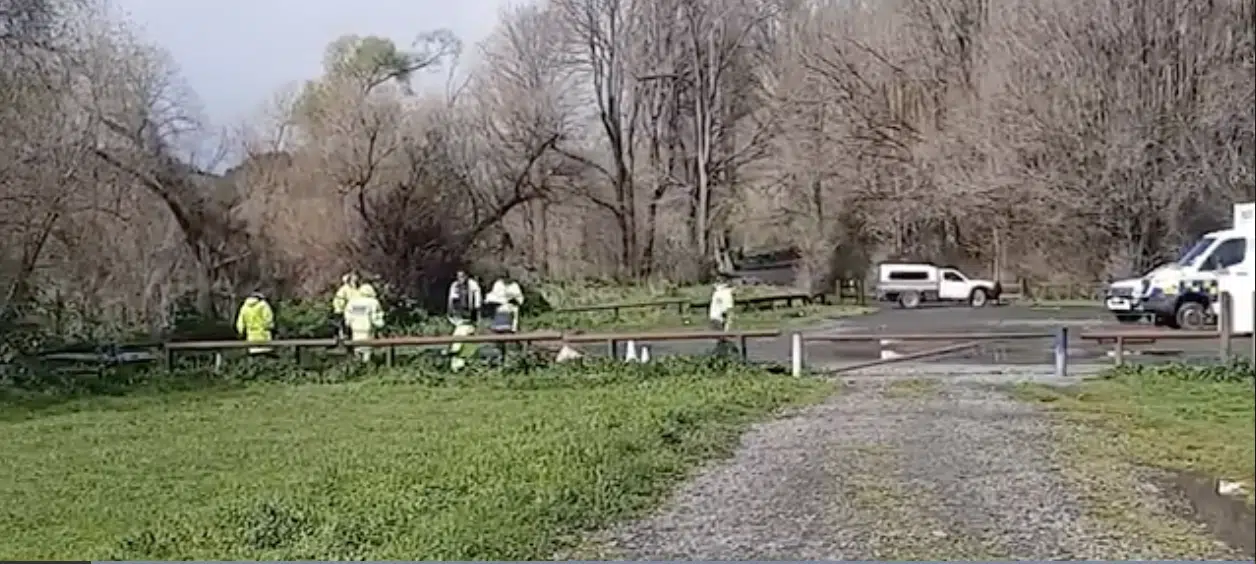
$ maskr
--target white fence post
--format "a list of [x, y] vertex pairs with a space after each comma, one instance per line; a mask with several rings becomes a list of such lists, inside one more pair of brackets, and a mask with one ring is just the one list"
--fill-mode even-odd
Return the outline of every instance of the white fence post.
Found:
[[1066, 377], [1068, 372], [1068, 348], [1069, 344], [1068, 331], [1068, 327], [1059, 327], [1057, 330], [1054, 345], [1054, 376], [1058, 378]]
[[802, 375], [804, 360], [804, 350], [802, 337], [800, 333], [794, 333], [791, 337], [791, 374], [797, 378]]

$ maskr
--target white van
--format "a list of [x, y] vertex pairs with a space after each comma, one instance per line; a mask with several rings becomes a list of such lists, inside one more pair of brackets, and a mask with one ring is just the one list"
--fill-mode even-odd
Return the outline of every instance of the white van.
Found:
[[1251, 292], [1252, 266], [1256, 251], [1253, 246], [1256, 239], [1256, 203], [1234, 204], [1233, 228], [1205, 234], [1173, 263], [1150, 273], [1141, 279], [1139, 288], [1135, 295], [1140, 309], [1153, 314], [1157, 324], [1176, 328], [1199, 329], [1215, 321], [1215, 303], [1219, 294], [1221, 281], [1238, 291]]

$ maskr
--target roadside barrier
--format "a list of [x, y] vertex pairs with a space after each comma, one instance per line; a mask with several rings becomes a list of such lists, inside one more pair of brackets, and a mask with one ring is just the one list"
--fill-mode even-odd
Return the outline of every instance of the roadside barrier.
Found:
[[[1130, 345], [1145, 345], [1161, 341], [1216, 340], [1219, 358], [1228, 359], [1232, 354], [1232, 342], [1235, 338], [1250, 337], [1251, 333], [1231, 334], [1231, 301], [1229, 295], [1223, 292], [1217, 331], [1191, 331], [1160, 329], [1127, 329], [1073, 332], [1067, 327], [1059, 327], [1052, 331], [888, 334], [884, 333], [791, 334], [789, 342], [791, 374], [802, 375], [807, 371], [807, 349], [827, 343], [854, 342], [876, 342], [881, 352], [875, 360], [853, 363], [828, 372], [845, 372], [869, 367], [946, 355], [977, 348], [986, 344], [1010, 341], [1051, 340], [1055, 376], [1066, 376], [1069, 368], [1069, 343], [1074, 340], [1113, 346], [1109, 354], [1115, 365], [1123, 365]], [[717, 341], [734, 342], [743, 361], [749, 361], [749, 341], [756, 339], [774, 339], [784, 335], [779, 329], [733, 331], [653, 331], [610, 333], [566, 333], [554, 331], [539, 331], [515, 334], [493, 334], [462, 336], [405, 336], [339, 343], [332, 339], [299, 339], [270, 341], [265, 346], [278, 350], [288, 350], [298, 362], [304, 349], [334, 347], [340, 344], [349, 347], [367, 346], [383, 350], [386, 365], [394, 365], [398, 348], [447, 346], [454, 343], [519, 343], [522, 348], [541, 343], [583, 344], [604, 343], [609, 357], [620, 358], [620, 345], [624, 344], [623, 359], [648, 360], [650, 352], [646, 343], [688, 341]], [[177, 353], [196, 351], [216, 352], [244, 349], [257, 345], [243, 341], [196, 341], [192, 342], [170, 342], [163, 345], [165, 367], [172, 367]], [[938, 344], [935, 348], [910, 352], [896, 350], [899, 345], [922, 342]]]

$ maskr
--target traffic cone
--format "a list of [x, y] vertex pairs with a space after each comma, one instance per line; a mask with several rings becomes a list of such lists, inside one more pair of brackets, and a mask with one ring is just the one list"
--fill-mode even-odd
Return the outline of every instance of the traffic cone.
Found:
[[636, 349], [635, 341], [629, 340], [626, 345], [626, 349], [625, 362], [634, 362], [638, 361]]

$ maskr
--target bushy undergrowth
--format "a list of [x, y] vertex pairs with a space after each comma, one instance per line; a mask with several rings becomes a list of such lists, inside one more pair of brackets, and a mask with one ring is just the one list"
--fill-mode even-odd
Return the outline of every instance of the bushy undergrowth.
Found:
[[1, 422], [0, 497], [7, 501], [0, 515], [0, 553], [13, 558], [379, 560], [544, 560], [579, 541], [583, 533], [645, 510], [700, 460], [729, 452], [744, 424], [778, 407], [822, 396], [823, 383], [774, 374], [717, 357], [641, 364], [609, 363], [490, 367], [454, 375], [417, 364], [403, 368], [344, 368], [315, 372], [260, 363], [241, 364], [217, 374], [181, 371], [166, 377], [231, 379], [252, 382], [243, 388], [85, 400], [74, 410]]
[[177, 358], [173, 371], [156, 364], [136, 365], [91, 366], [83, 370], [52, 369], [41, 365], [28, 370], [10, 370], [0, 382], [0, 406], [19, 407], [28, 412], [36, 412], [80, 399], [232, 388], [261, 383], [342, 383], [368, 379], [410, 383], [428, 386], [480, 386], [534, 389], [550, 386], [595, 385], [628, 377], [639, 380], [682, 373], [733, 370], [741, 363], [731, 343], [724, 343], [702, 357], [671, 357], [634, 368], [624, 369], [618, 361], [594, 357], [571, 363], [554, 363], [554, 352], [538, 349], [509, 351], [504, 360], [495, 346], [480, 346], [480, 354], [462, 371], [453, 373], [440, 349], [428, 349], [397, 355], [393, 367], [384, 366], [381, 350], [373, 363], [365, 364], [347, 358], [343, 350], [305, 349], [299, 363], [287, 350], [283, 356], [253, 358], [238, 350], [225, 353], [223, 366], [216, 366], [212, 353], [188, 354]]
[[[608, 311], [561, 313], [555, 310], [583, 305], [640, 302], [672, 298], [700, 301], [709, 298], [711, 288], [705, 285], [683, 286], [667, 283], [619, 284], [595, 281], [524, 284], [525, 301], [522, 314], [525, 327], [536, 329], [564, 328], [575, 329], [625, 329], [655, 327], [675, 327], [701, 321], [706, 311], [696, 311], [682, 316], [673, 308], [625, 309], [617, 316]], [[51, 326], [0, 319], [0, 363], [43, 352], [91, 351], [116, 345], [166, 340], [229, 340], [237, 338], [234, 326], [234, 308], [227, 307], [217, 317], [206, 317], [195, 311], [190, 300], [183, 300], [173, 313], [171, 325], [158, 333], [136, 327], [123, 327], [101, 321], [79, 320], [73, 331], [60, 335]], [[276, 317], [276, 338], [326, 338], [332, 335], [330, 295], [311, 299], [273, 298], [272, 303]], [[386, 311], [386, 325], [381, 335], [447, 335], [452, 329], [443, 311], [428, 311], [420, 302], [400, 296], [386, 296], [382, 297]], [[752, 286], [740, 289], [737, 294], [744, 297], [784, 292], [789, 289], [773, 286]], [[810, 315], [817, 311], [794, 310], [767, 316], [772, 318]], [[490, 281], [482, 281], [487, 292]], [[764, 316], [748, 315], [747, 320]]]
[[1111, 379], [1171, 379], [1206, 382], [1251, 382], [1256, 380], [1256, 368], [1251, 359], [1244, 357], [1237, 357], [1224, 363], [1197, 364], [1177, 363], [1153, 364], [1127, 364], [1109, 371], [1104, 377]]

